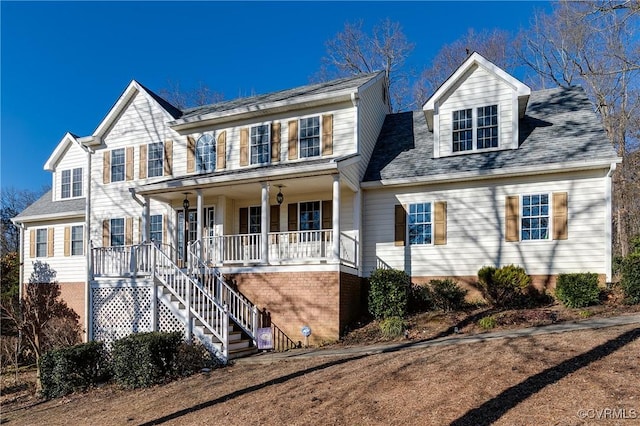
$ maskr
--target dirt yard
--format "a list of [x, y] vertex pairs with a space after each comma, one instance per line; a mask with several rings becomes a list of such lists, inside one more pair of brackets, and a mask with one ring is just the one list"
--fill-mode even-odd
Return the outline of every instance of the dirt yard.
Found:
[[110, 385], [85, 393], [45, 402], [32, 398], [19, 398], [20, 392], [2, 396], [2, 422], [11, 425], [211, 425], [215, 424], [238, 425], [480, 425], [484, 424], [517, 425], [640, 424], [640, 325], [635, 325], [532, 337], [403, 350], [394, 352], [338, 358], [318, 358], [282, 361], [269, 364], [237, 364], [150, 389], [126, 391]]

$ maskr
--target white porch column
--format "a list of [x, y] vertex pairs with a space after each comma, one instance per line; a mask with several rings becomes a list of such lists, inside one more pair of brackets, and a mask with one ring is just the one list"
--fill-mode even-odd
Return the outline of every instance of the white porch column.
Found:
[[142, 223], [142, 230], [141, 235], [142, 241], [140, 242], [145, 242], [149, 241], [150, 237], [149, 233], [150, 227], [150, 197], [145, 195], [144, 200]]
[[197, 240], [202, 244], [203, 219], [203, 195], [201, 189], [196, 190], [197, 198], [197, 210], [196, 214], [197, 228]]
[[332, 257], [337, 260], [340, 258], [340, 214], [339, 216], [340, 208], [340, 176], [336, 174], [337, 175], [333, 175], [333, 197], [332, 210], [333, 208], [332, 217], [333, 242], [332, 253]]
[[269, 218], [270, 213], [269, 198], [269, 184], [263, 181], [261, 191], [261, 258], [263, 263], [268, 264], [269, 262], [269, 258], [268, 254], [269, 250], [268, 243], [268, 235], [270, 219]]

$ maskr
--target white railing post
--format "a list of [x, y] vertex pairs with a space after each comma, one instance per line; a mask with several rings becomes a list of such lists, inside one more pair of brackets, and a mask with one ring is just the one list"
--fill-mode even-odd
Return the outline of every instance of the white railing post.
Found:
[[333, 187], [332, 218], [332, 228], [333, 232], [332, 239], [332, 258], [338, 260], [340, 257], [340, 247], [339, 243], [340, 239], [340, 216], [339, 218], [340, 210], [340, 176], [337, 174], [333, 176]]
[[[192, 311], [192, 300], [191, 280], [187, 280], [186, 285], [186, 295], [185, 299], [186, 305], [186, 311], [187, 323], [185, 329], [185, 339], [189, 342], [191, 341], [192, 333], [193, 322]], [[178, 277], [175, 278], [178, 279]]]
[[257, 335], [258, 321], [258, 308], [254, 305], [252, 309], [252, 318], [251, 325], [252, 323], [252, 328], [251, 332], [254, 337], [253, 342], [256, 347], [257, 347], [257, 340], [255, 336]]
[[137, 271], [137, 257], [136, 252], [137, 254], [137, 250], [136, 246], [130, 246], [130, 257], [129, 272], [131, 276], [135, 276]]
[[223, 317], [222, 332], [221, 332], [223, 339], [222, 338], [223, 350], [223, 355], [225, 359], [228, 359], [229, 353], [229, 347], [228, 349], [229, 343], [228, 335], [229, 321], [229, 316], [228, 305], [225, 303], [223, 306]]
[[88, 273], [91, 281], [95, 279], [94, 268], [94, 256], [95, 254], [92, 239], [89, 243], [89, 250], [88, 269]]

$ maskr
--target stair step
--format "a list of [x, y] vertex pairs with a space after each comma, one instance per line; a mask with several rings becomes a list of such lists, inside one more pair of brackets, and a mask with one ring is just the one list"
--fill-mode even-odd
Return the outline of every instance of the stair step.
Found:
[[258, 350], [255, 346], [251, 346], [251, 347], [243, 349], [229, 350], [228, 353], [228, 359], [230, 360], [252, 355], [258, 352]]
[[250, 347], [251, 347], [252, 341], [247, 339], [243, 339], [245, 340], [241, 340], [233, 342], [229, 342], [228, 348], [229, 352], [242, 349], [246, 349]]

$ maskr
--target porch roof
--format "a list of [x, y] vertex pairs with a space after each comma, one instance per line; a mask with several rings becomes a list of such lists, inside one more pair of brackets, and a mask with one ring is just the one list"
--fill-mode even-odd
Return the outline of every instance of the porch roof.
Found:
[[356, 153], [337, 158], [324, 158], [294, 162], [285, 162], [273, 165], [251, 167], [240, 169], [236, 169], [207, 173], [194, 174], [165, 180], [144, 185], [135, 191], [141, 195], [157, 195], [171, 192], [227, 186], [231, 184], [243, 184], [281, 180], [295, 178], [331, 175], [339, 173], [344, 168], [359, 160], [360, 156]]

